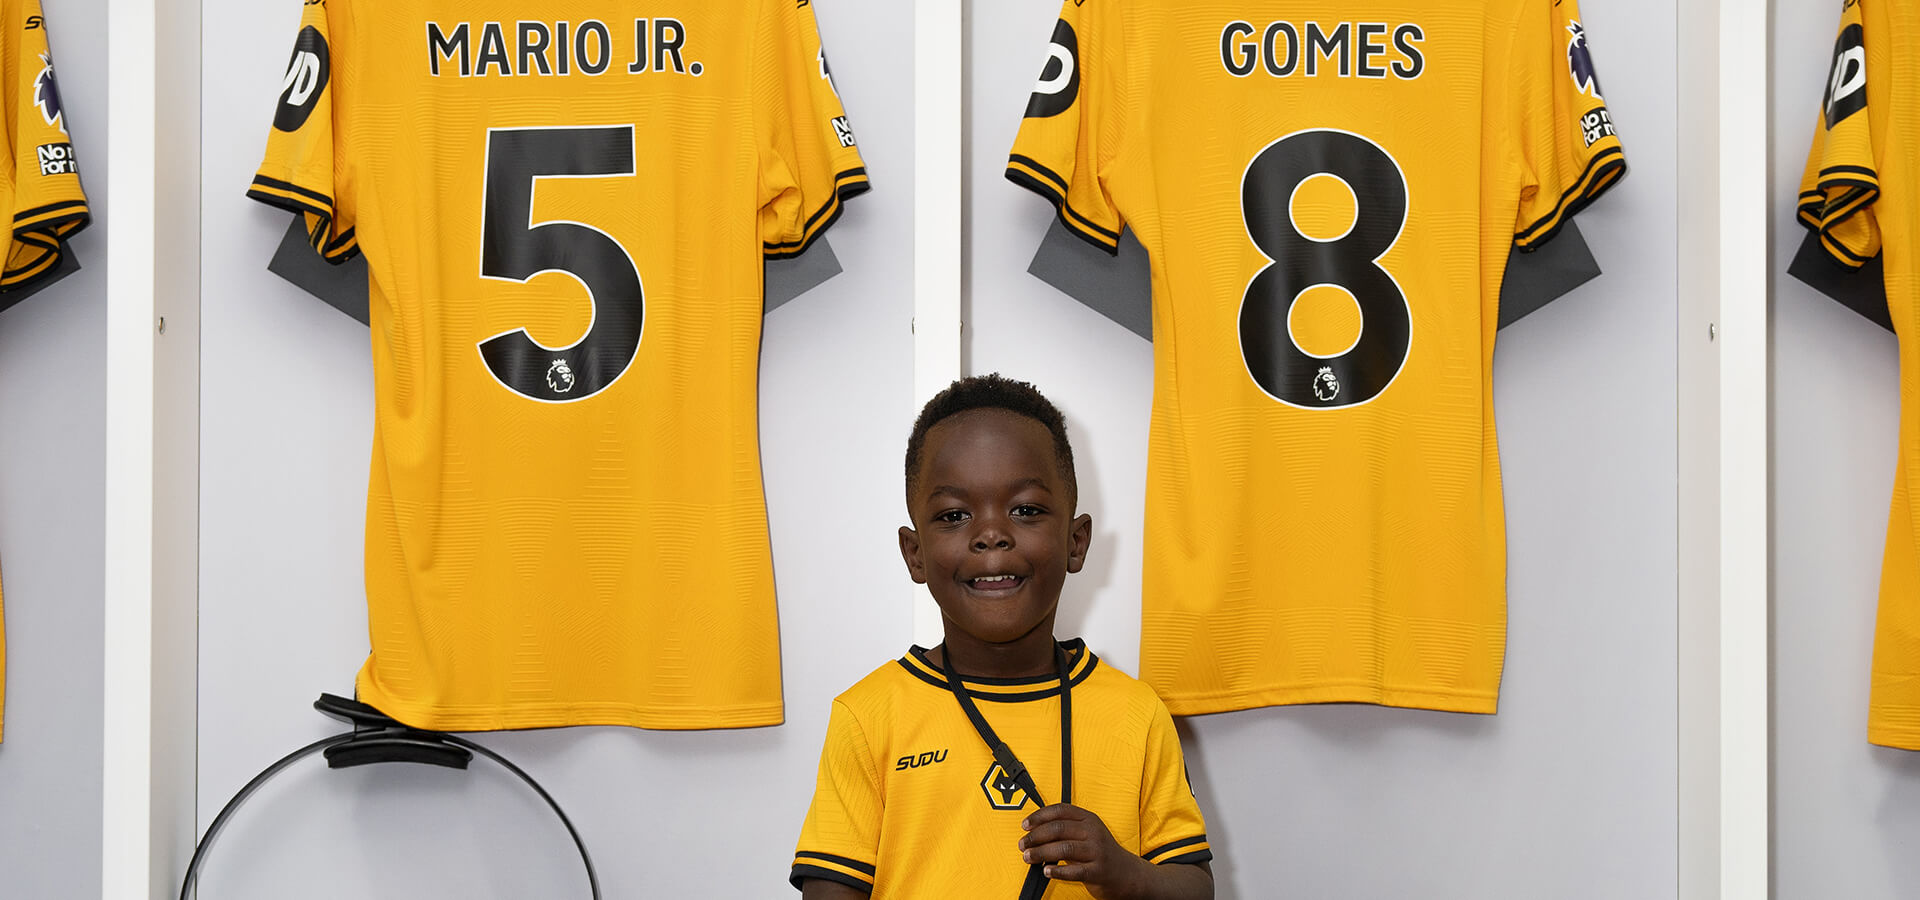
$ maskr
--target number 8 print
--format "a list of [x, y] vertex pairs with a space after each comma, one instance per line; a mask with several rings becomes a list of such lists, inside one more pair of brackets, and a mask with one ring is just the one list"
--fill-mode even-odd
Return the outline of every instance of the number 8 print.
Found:
[[[1408, 358], [1411, 342], [1411, 316], [1407, 298], [1397, 282], [1377, 261], [1395, 246], [1408, 218], [1408, 190], [1402, 168], [1386, 151], [1366, 138], [1344, 131], [1322, 129], [1297, 132], [1267, 145], [1249, 164], [1242, 181], [1243, 216], [1249, 237], [1270, 263], [1250, 281], [1241, 306], [1239, 325], [1244, 364], [1253, 380], [1274, 399], [1298, 408], [1323, 409], [1357, 405], [1373, 400], [1394, 381]], [[1360, 334], [1346, 350], [1329, 356], [1310, 353], [1300, 346], [1289, 325], [1294, 305], [1309, 289], [1325, 286], [1342, 290], [1355, 301], [1361, 313]], [[1325, 239], [1304, 235], [1293, 213], [1295, 193], [1308, 181], [1323, 174], [1341, 180], [1354, 195], [1354, 223], [1342, 234]]]

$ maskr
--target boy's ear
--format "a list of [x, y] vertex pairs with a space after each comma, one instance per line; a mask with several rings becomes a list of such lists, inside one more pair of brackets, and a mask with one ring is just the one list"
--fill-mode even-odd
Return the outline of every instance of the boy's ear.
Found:
[[920, 544], [916, 531], [909, 526], [900, 526], [898, 533], [900, 552], [913, 581], [918, 584], [927, 584], [925, 567], [920, 557]]
[[1090, 514], [1081, 514], [1073, 520], [1070, 536], [1071, 541], [1066, 570], [1070, 573], [1078, 573], [1083, 568], [1090, 544], [1092, 523]]

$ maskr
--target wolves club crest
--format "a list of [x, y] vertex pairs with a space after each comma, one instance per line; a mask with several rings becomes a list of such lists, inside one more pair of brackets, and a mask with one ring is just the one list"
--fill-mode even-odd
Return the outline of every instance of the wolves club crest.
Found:
[[36, 78], [34, 90], [34, 102], [47, 125], [58, 127], [63, 134], [67, 133], [63, 115], [63, 109], [58, 90], [54, 71], [49, 54], [40, 54], [43, 67]]
[[989, 769], [981, 782], [981, 787], [991, 807], [996, 810], [1013, 811], [1023, 809], [1032, 799], [1025, 787], [996, 761]]
[[1568, 46], [1568, 57], [1571, 77], [1579, 90], [1597, 99], [1602, 98], [1601, 90], [1582, 24], [1574, 20], [1566, 27], [1572, 36]]

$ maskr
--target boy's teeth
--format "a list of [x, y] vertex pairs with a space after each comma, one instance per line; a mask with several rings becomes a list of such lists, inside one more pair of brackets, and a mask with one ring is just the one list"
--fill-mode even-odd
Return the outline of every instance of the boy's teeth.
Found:
[[987, 576], [974, 579], [975, 583], [979, 584], [988, 583], [995, 583], [1014, 580], [1017, 576], [1007, 575], [1001, 575], [997, 576]]

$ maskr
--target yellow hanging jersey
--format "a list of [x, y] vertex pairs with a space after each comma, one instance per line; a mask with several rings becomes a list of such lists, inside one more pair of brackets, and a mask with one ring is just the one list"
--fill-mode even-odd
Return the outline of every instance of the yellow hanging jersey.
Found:
[[1890, 316], [1899, 339], [1901, 366], [1899, 453], [1884, 559], [1872, 668], [1868, 736], [1874, 744], [1920, 751], [1920, 510], [1912, 491], [1920, 479], [1920, 234], [1920, 63], [1920, 0], [1846, 0], [1815, 137], [1801, 185], [1798, 214], [1836, 261], [1853, 269], [1882, 254]]
[[309, 0], [251, 197], [304, 214], [316, 249], [335, 261], [363, 251], [369, 264], [376, 413], [365, 549], [371, 653], [357, 680], [358, 698], [415, 727], [469, 730], [600, 724], [691, 728], [772, 725], [782, 720], [777, 624], [757, 443], [757, 374], [764, 257], [798, 254], [868, 183], [807, 4], [783, 0], [706, 0], [658, 17], [659, 6], [622, 0], [566, 0], [535, 5], [507, 0]]
[[1067, 0], [1006, 174], [1053, 201], [1073, 232], [1109, 250], [1126, 224], [1148, 250], [1153, 266], [1155, 375], [1145, 530], [1142, 673], [1177, 715], [1309, 702], [1357, 702], [1493, 713], [1505, 651], [1504, 522], [1490, 383], [1500, 287], [1510, 247], [1535, 248], [1626, 171], [1573, 0], [1383, 0], [1366, 4], [1168, 0]]
[[[1028, 870], [1017, 847], [1023, 818], [1037, 809], [1030, 796], [1002, 770], [958, 703], [941, 670], [916, 646], [905, 657], [880, 667], [834, 700], [812, 804], [802, 828], [790, 880], [797, 889], [809, 877], [839, 882], [870, 893], [875, 900], [976, 900], [1018, 897]], [[1213, 859], [1203, 820], [1188, 782], [1181, 749], [1170, 715], [1149, 687], [1105, 665], [1077, 640], [1065, 644], [1070, 656], [1072, 803], [1099, 816], [1120, 846], [1156, 864], [1200, 864]], [[1045, 801], [1060, 803], [1062, 734], [1058, 676], [962, 681], [990, 726], [1028, 769]], [[1051, 900], [1091, 897], [1079, 883], [1055, 882], [1045, 895]]]
[[[0, 118], [4, 118], [4, 165], [0, 167], [0, 208], [11, 214], [3, 267], [0, 271], [0, 292], [33, 285], [54, 272], [67, 251], [64, 242], [90, 222], [89, 206], [83, 192], [55, 76], [45, 22], [38, 0], [0, 0], [0, 92]], [[5, 657], [4, 632], [0, 632], [0, 722], [4, 721]]]

